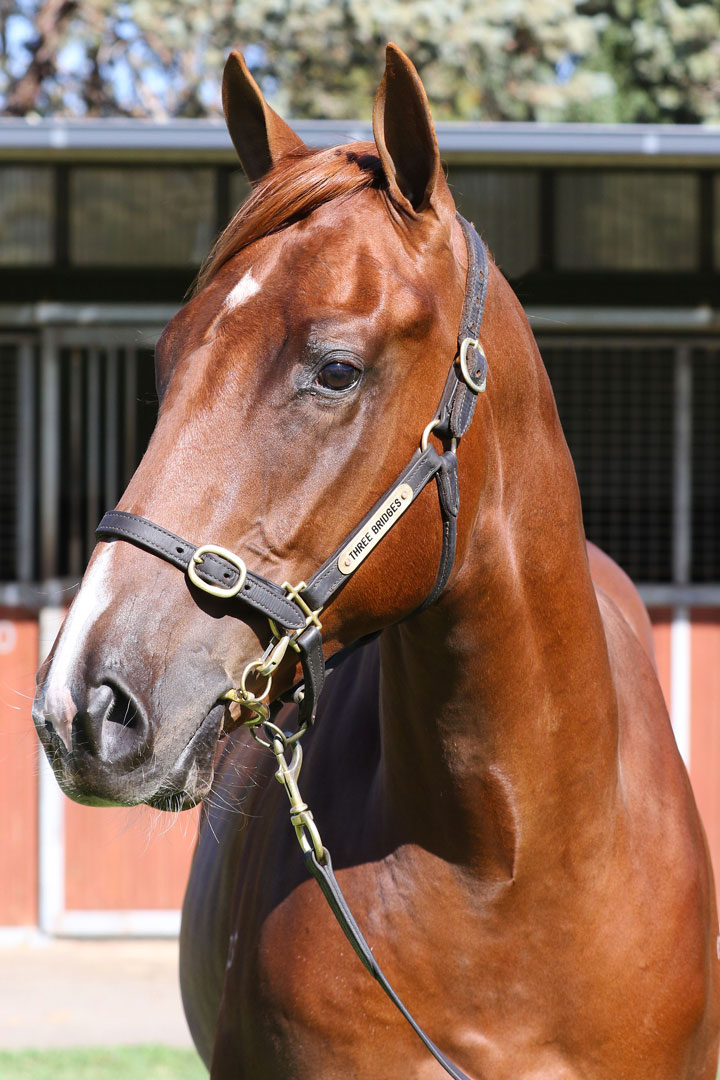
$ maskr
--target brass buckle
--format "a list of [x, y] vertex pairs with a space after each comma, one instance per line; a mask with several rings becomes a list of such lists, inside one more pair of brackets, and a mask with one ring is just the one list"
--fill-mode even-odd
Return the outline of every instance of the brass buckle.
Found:
[[[193, 554], [187, 569], [187, 573], [190, 580], [196, 587], [214, 596], [225, 599], [229, 599], [235, 596], [243, 588], [247, 575], [247, 569], [242, 559], [227, 549], [211, 544], [205, 544], [197, 548]], [[228, 588], [212, 585], [203, 581], [198, 575], [195, 567], [202, 564], [205, 554], [215, 554], [223, 558], [237, 569], [239, 576], [238, 581]]]
[[469, 348], [472, 347], [480, 352], [483, 358], [486, 359], [483, 347], [478, 340], [469, 337], [464, 339], [461, 345], [460, 352], [459, 362], [464, 381], [470, 390], [476, 394], [483, 392], [486, 387], [486, 378], [483, 379], [482, 383], [478, 383], [470, 373], [468, 367], [467, 353]]

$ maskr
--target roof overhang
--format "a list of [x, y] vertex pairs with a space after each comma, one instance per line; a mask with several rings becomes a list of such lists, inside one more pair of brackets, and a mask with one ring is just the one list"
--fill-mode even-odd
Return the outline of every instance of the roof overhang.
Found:
[[[720, 127], [690, 125], [592, 124], [495, 123], [438, 123], [436, 127], [441, 151], [445, 159], [510, 164], [587, 164], [598, 163], [663, 167], [692, 164], [708, 166], [720, 164]], [[66, 119], [6, 119], [0, 119], [0, 154], [3, 159], [90, 160], [124, 159], [131, 160], [231, 163], [237, 161], [222, 119], [152, 121], [111, 118], [82, 120]], [[370, 124], [357, 121], [303, 120], [292, 125], [310, 147], [323, 147], [373, 138]]]

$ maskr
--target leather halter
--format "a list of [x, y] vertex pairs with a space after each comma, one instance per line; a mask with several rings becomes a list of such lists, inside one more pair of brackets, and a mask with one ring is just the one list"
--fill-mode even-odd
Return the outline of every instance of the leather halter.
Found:
[[[291, 819], [303, 848], [307, 871], [315, 878], [354, 951], [447, 1074], [456, 1080], [469, 1080], [465, 1073], [452, 1063], [418, 1025], [384, 975], [351, 912], [333, 872], [329, 851], [323, 846], [311, 815], [296, 786], [302, 755], [297, 738], [314, 720], [327, 669], [322, 650], [320, 612], [336, 597], [375, 546], [383, 538], [434, 476], [436, 480], [443, 522], [442, 552], [435, 583], [419, 611], [437, 601], [446, 585], [454, 563], [459, 495], [456, 448], [472, 421], [478, 394], [485, 389], [487, 362], [479, 338], [488, 284], [488, 258], [486, 248], [471, 224], [457, 214], [469, 250], [465, 297], [458, 336], [458, 350], [445, 384], [435, 417], [426, 427], [419, 450], [365, 517], [307, 582], [292, 587], [286, 582], [281, 586], [247, 569], [240, 556], [210, 543], [198, 547], [144, 517], [122, 511], [106, 512], [96, 531], [99, 539], [120, 538], [157, 555], [185, 572], [195, 587], [237, 605], [240, 616], [243, 604], [267, 616], [277, 645], [290, 643], [299, 651], [305, 683], [288, 693], [298, 705], [299, 733], [286, 737], [271, 722], [265, 726], [281, 738], [269, 735], [280, 766], [279, 775], [291, 800]], [[431, 431], [452, 446], [440, 455], [427, 441]], [[294, 764], [286, 765], [283, 752], [295, 744]], [[313, 843], [304, 843], [303, 830], [309, 830]], [[267, 674], [257, 663], [249, 665]]]
[[[468, 263], [466, 290], [458, 337], [458, 352], [447, 378], [434, 420], [426, 428], [421, 447], [379, 500], [308, 581], [293, 587], [287, 582], [281, 586], [246, 568], [242, 558], [211, 543], [197, 546], [140, 515], [116, 510], [105, 513], [95, 532], [99, 539], [120, 538], [156, 555], [185, 572], [196, 587], [228, 601], [240, 617], [245, 604], [284, 629], [300, 656], [304, 682], [287, 693], [299, 707], [299, 725], [306, 728], [314, 721], [325, 678], [325, 670], [319, 614], [339, 594], [378, 541], [383, 538], [434, 476], [436, 480], [443, 524], [442, 552], [435, 584], [419, 610], [423, 610], [438, 599], [446, 585], [454, 562], [456, 542], [456, 520], [459, 508], [456, 446], [471, 424], [478, 393], [484, 390], [487, 373], [486, 357], [478, 341], [487, 290], [488, 251], [472, 225], [457, 215], [467, 243]], [[441, 454], [426, 442], [430, 430], [453, 447]]]

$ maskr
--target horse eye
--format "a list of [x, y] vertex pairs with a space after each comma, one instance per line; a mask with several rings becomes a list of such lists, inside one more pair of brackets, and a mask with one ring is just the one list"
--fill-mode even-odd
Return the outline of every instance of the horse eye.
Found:
[[360, 377], [360, 371], [353, 364], [337, 361], [332, 361], [324, 366], [318, 374], [317, 381], [320, 385], [328, 389], [339, 391], [347, 390], [356, 385]]

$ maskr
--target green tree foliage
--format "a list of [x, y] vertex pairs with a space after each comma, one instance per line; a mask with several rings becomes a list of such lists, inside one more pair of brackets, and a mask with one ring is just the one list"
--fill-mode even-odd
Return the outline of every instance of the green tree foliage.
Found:
[[579, 7], [594, 23], [601, 49], [595, 57], [587, 57], [586, 70], [602, 70], [611, 75], [615, 89], [609, 101], [601, 104], [600, 117], [620, 121], [692, 123], [720, 121], [720, 3], [716, 0], [588, 0]]
[[385, 42], [393, 39], [413, 58], [426, 85], [436, 118], [475, 120], [621, 120], [694, 122], [720, 121], [720, 3], [716, 0], [495, 0], [213, 0], [17, 0], [0, 0], [0, 107], [8, 114], [199, 116], [219, 114], [219, 76], [228, 49], [240, 46], [272, 104], [289, 117], [367, 118], [382, 68]]

